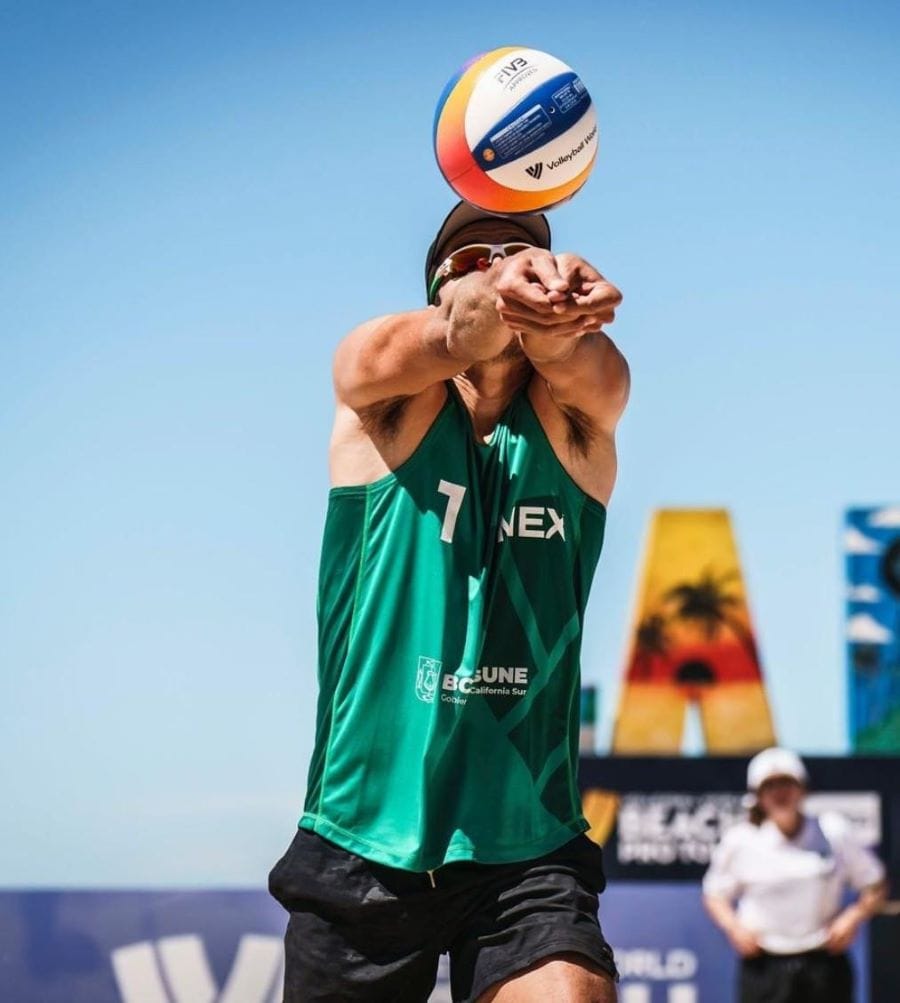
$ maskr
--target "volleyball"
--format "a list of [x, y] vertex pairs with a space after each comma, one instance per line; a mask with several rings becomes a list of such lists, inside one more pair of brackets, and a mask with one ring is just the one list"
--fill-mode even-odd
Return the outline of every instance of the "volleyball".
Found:
[[581, 79], [568, 65], [546, 52], [524, 47], [500, 47], [467, 61], [445, 86], [436, 107], [433, 135], [435, 154], [439, 168], [449, 185], [462, 199], [487, 212], [508, 215], [541, 212], [570, 199], [584, 185], [594, 165], [598, 146], [598, 125], [592, 99]]

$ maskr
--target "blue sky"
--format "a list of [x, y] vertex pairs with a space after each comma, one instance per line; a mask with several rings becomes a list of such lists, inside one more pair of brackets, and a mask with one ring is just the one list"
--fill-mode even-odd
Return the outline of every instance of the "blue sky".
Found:
[[342, 334], [364, 318], [421, 304], [423, 251], [452, 199], [431, 158], [432, 107], [447, 77], [469, 56], [504, 43], [551, 50], [576, 68], [593, 94], [601, 126], [599, 164], [585, 190], [551, 216], [557, 248], [582, 252], [624, 290], [625, 302], [612, 332], [632, 363], [634, 394], [620, 433], [621, 471], [584, 643], [585, 677], [602, 685], [601, 742], [608, 738], [645, 525], [657, 505], [726, 505], [734, 519], [781, 740], [808, 752], [846, 749], [840, 534], [845, 505], [898, 501], [898, 349], [900, 10], [889, 3], [607, 3], [565, 10], [534, 3], [458, 3], [393, 5], [32, 3], [0, 7], [0, 648], [0, 793], [8, 810], [0, 840], [0, 885], [255, 884], [289, 839], [302, 800], [315, 708], [314, 588], [327, 478], [331, 352]]

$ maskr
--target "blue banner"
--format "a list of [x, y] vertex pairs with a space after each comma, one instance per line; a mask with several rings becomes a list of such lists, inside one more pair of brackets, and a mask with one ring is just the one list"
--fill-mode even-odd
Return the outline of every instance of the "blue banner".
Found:
[[856, 751], [879, 752], [900, 752], [900, 505], [877, 508], [855, 508], [847, 511], [844, 541], [847, 581], [847, 620], [846, 629], [849, 687], [849, 725], [851, 745]]
[[[728, 1003], [736, 998], [737, 960], [725, 937], [712, 923], [703, 906], [699, 886], [694, 883], [617, 883], [602, 896], [600, 915], [605, 934], [614, 948], [621, 977], [619, 1003]], [[856, 975], [857, 1003], [869, 1003], [868, 953], [866, 949], [867, 930], [858, 939], [851, 952]]]
[[[120, 892], [24, 891], [0, 893], [0, 999], [17, 1003], [278, 1003], [281, 999], [285, 913], [264, 891]], [[727, 1003], [733, 996], [736, 963], [728, 944], [703, 911], [698, 884], [680, 883], [618, 883], [601, 897], [601, 922], [621, 970], [620, 1003]], [[858, 1003], [868, 1003], [866, 957], [861, 938], [854, 951], [859, 987]], [[443, 964], [432, 1003], [450, 1001], [447, 971]]]

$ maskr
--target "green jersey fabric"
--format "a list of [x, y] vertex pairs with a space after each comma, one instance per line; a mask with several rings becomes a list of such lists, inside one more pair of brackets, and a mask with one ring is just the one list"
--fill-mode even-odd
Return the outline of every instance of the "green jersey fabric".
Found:
[[458, 859], [497, 863], [534, 858], [554, 849], [585, 829], [577, 783], [582, 618], [603, 540], [606, 509], [576, 486], [557, 459], [524, 389], [514, 397], [487, 444], [477, 442], [469, 414], [450, 383], [447, 400], [414, 454], [396, 470], [370, 485], [331, 489], [319, 575], [319, 696], [316, 738], [302, 826], [361, 856], [394, 867], [424, 872]]

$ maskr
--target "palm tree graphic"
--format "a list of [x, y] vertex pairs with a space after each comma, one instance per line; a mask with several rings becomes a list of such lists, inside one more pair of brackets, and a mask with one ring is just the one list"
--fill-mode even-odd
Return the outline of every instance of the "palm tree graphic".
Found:
[[667, 630], [667, 621], [664, 614], [658, 612], [647, 615], [639, 624], [636, 629], [635, 648], [636, 652], [636, 668], [645, 679], [652, 674], [653, 663], [656, 658], [665, 658], [670, 652], [670, 640]]
[[707, 641], [713, 641], [726, 629], [741, 643], [755, 666], [759, 665], [757, 648], [754, 636], [738, 614], [744, 607], [744, 601], [741, 596], [730, 593], [726, 588], [729, 583], [740, 580], [740, 573], [734, 569], [718, 575], [707, 567], [695, 582], [682, 582], [665, 592], [664, 601], [674, 604], [672, 618], [698, 626]]

